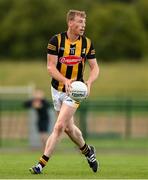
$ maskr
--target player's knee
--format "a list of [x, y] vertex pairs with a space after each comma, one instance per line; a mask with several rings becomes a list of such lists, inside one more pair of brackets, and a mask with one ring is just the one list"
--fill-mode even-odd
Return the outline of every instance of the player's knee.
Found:
[[73, 135], [79, 137], [83, 136], [82, 135], [81, 131], [74, 128], [73, 129], [73, 125], [72, 127], [66, 127], [65, 132], [65, 133], [69, 135]]
[[58, 134], [56, 135], [59, 136], [60, 136], [64, 130], [64, 124], [62, 123], [57, 123], [54, 128], [54, 133]]
[[74, 132], [73, 128], [66, 127], [68, 128], [65, 129], [65, 133], [69, 134], [73, 134]]

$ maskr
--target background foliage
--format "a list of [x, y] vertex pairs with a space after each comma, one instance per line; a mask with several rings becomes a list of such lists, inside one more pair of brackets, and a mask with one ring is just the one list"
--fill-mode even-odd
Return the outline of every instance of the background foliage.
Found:
[[103, 61], [114, 61], [125, 58], [132, 60], [140, 61], [142, 59], [147, 56], [148, 38], [148, 1], [146, 0], [125, 1], [109, 0], [102, 1], [94, 0], [70, 0], [72, 1], [64, 0], [60, 0], [58, 3], [54, 0], [23, 0], [19, 1], [15, 0], [0, 0], [0, 17], [1, 21], [0, 36], [0, 47], [1, 51], [0, 56], [4, 58], [17, 58], [17, 60], [24, 58], [32, 58], [34, 59], [46, 56], [46, 48], [48, 41], [53, 34], [66, 30], [66, 14], [69, 9], [74, 9], [85, 10], [87, 14], [87, 27], [86, 32], [88, 37], [91, 37], [97, 51], [97, 57]]

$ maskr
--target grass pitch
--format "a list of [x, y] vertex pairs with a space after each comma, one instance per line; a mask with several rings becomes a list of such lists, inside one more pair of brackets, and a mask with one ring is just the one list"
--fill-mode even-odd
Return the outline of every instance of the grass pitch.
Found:
[[[122, 98], [120, 97], [126, 98], [130, 97], [131, 98], [143, 98], [147, 97], [148, 87], [148, 73], [147, 69], [148, 63], [147, 61], [139, 63], [131, 63], [127, 61], [123, 62], [104, 64], [100, 63], [100, 73], [99, 78], [95, 82], [93, 86], [93, 90], [91, 92], [89, 99], [97, 99], [100, 97], [108, 98], [117, 97]], [[32, 83], [36, 85], [36, 87], [43, 89], [48, 98], [50, 96], [49, 89], [50, 81], [50, 77], [47, 72], [46, 64], [46, 60], [41, 59], [37, 61], [25, 60], [20, 62], [16, 61], [12, 61], [6, 60], [0, 62], [1, 71], [0, 72], [0, 78], [1, 86], [15, 86], [32, 84]], [[88, 75], [88, 65], [86, 68], [84, 79], [86, 80]]]
[[[100, 166], [101, 168], [99, 172], [95, 173], [89, 168], [84, 156], [79, 153], [76, 148], [70, 147], [71, 145], [66, 143], [67, 141], [62, 144], [58, 145], [55, 153], [49, 161], [46, 167], [43, 172], [43, 174], [35, 175], [30, 174], [29, 169], [31, 166], [38, 162], [38, 160], [42, 154], [42, 153], [38, 151], [24, 150], [24, 149], [19, 152], [18, 148], [14, 150], [9, 149], [5, 150], [1, 150], [0, 157], [0, 178], [3, 179], [122, 179], [148, 179], [148, 154], [147, 145], [140, 141], [121, 141], [115, 140], [111, 141], [103, 140], [99, 140], [101, 145], [96, 144], [97, 150], [97, 157], [100, 162]], [[106, 144], [105, 149], [101, 146]], [[147, 142], [147, 140], [144, 141]]]

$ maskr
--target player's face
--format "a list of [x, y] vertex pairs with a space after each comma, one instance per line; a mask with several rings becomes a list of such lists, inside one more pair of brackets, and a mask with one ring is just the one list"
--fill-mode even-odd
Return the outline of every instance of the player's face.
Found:
[[83, 35], [85, 30], [86, 20], [86, 19], [80, 16], [75, 16], [74, 20], [72, 20], [70, 24], [72, 32], [76, 35]]

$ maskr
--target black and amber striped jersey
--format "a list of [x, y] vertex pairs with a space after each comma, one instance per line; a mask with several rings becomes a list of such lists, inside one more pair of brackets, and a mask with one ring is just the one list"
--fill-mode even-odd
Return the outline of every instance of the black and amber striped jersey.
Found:
[[[95, 50], [92, 43], [90, 39], [84, 36], [80, 36], [75, 42], [70, 42], [70, 40], [69, 40], [66, 32], [63, 32], [52, 37], [49, 41], [47, 49], [47, 53], [50, 54], [58, 56], [57, 68], [61, 74], [65, 77], [69, 79], [73, 79], [81, 81], [83, 81], [83, 74], [86, 60], [93, 59], [95, 58]], [[65, 88], [63, 83], [58, 81], [57, 80], [53, 78], [51, 83], [54, 88], [60, 91], [61, 91], [65, 92]]]

